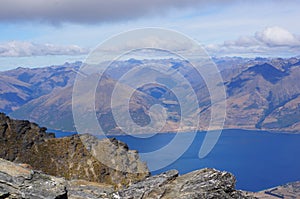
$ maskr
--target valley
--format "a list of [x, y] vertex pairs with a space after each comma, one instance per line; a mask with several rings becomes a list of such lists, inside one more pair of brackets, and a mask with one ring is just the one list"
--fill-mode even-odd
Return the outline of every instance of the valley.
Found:
[[[214, 58], [223, 78], [227, 96], [226, 103], [226, 117], [224, 125], [224, 129], [251, 129], [297, 133], [300, 129], [299, 109], [300, 99], [300, 86], [298, 82], [300, 75], [300, 60], [296, 58], [275, 58], [271, 59], [263, 58], [249, 59], [224, 57], [226, 58]], [[198, 111], [191, 110], [190, 115], [183, 122], [183, 128], [178, 128], [181, 117], [179, 101], [171, 90], [175, 86], [184, 91], [184, 84], [175, 84], [171, 81], [174, 76], [159, 75], [156, 84], [144, 85], [136, 90], [130, 100], [129, 112], [135, 123], [141, 126], [145, 126], [150, 122], [149, 113], [150, 107], [156, 104], [162, 105], [168, 114], [163, 132], [190, 131], [188, 121], [190, 117], [200, 117], [199, 130], [207, 130], [210, 116], [211, 106], [210, 96], [205, 82], [197, 77], [188, 62], [174, 59], [152, 60], [131, 60], [115, 62], [106, 72], [105, 77], [97, 87], [95, 109], [99, 122], [107, 134], [122, 134], [113, 116], [110, 98], [117, 83], [121, 85], [121, 91], [125, 94], [132, 90], [129, 82], [118, 82], [118, 78], [135, 67], [146, 65], [150, 63], [170, 67], [189, 80], [198, 98]], [[1, 104], [0, 111], [7, 113], [14, 118], [31, 120], [52, 129], [68, 131], [76, 131], [72, 114], [72, 95], [74, 82], [81, 63], [77, 62], [72, 64], [33, 69], [19, 68], [13, 70], [0, 72], [1, 79], [0, 92]], [[86, 103], [88, 95], [82, 97], [78, 103]], [[190, 101], [190, 94], [186, 94], [183, 100]], [[155, 70], [150, 68], [146, 73], [155, 74]], [[120, 102], [117, 106], [125, 105]]]

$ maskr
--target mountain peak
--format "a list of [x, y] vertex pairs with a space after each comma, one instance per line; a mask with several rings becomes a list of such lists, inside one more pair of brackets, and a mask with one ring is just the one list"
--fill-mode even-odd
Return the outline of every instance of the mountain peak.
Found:
[[263, 76], [263, 78], [273, 84], [277, 83], [282, 77], [286, 76], [286, 73], [276, 68], [272, 65], [268, 63], [263, 63], [265, 64], [261, 64], [250, 67], [247, 71], [256, 73], [255, 74], [255, 75], [259, 74]]

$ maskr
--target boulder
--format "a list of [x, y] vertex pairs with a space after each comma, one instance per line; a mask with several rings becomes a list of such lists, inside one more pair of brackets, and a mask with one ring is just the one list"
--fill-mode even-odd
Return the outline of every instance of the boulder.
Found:
[[2, 159], [0, 159], [0, 198], [6, 198], [42, 199], [67, 199], [66, 183], [64, 179], [44, 174], [40, 172], [31, 170], [29, 169], [13, 163]]
[[248, 196], [244, 193], [235, 189], [235, 185], [236, 181], [235, 177], [231, 174], [227, 172], [223, 172], [212, 169], [200, 169], [192, 172], [178, 177], [178, 173], [175, 169], [155, 176], [150, 177], [127, 188], [121, 191], [114, 195], [115, 199], [119, 198], [126, 199], [133, 199], [137, 198], [142, 199], [161, 199], [180, 198], [180, 199], [219, 198], [225, 199], [236, 198], [242, 199], [245, 198], [255, 198], [251, 196]]

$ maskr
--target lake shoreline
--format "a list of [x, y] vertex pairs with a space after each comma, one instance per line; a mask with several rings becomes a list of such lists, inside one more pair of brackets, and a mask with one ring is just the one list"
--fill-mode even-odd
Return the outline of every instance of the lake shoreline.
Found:
[[[154, 135], [159, 134], [175, 134], [179, 133], [182, 134], [187, 133], [191, 133], [191, 131], [185, 131], [175, 132], [170, 131], [166, 132], [161, 132], [148, 134], [148, 133], [129, 134], [117, 134], [107, 135], [103, 136], [103, 138], [107, 137], [122, 136], [133, 136], [134, 138], [135, 134], [137, 137], [142, 136]], [[294, 133], [296, 132], [291, 132], [285, 131], [285, 132], [265, 130], [259, 129], [261, 130], [249, 129], [245, 129], [231, 128], [227, 128], [229, 129], [224, 129], [220, 130], [223, 132], [220, 133], [224, 133], [223, 131], [240, 130], [244, 130], [250, 132], [264, 132], [278, 134], [285, 134], [300, 135], [300, 132]], [[76, 134], [78, 134], [78, 132], [66, 131], [54, 129], [47, 129], [46, 133], [52, 133], [57, 134], [58, 133], [65, 134], [67, 137], [69, 133], [69, 136]], [[207, 133], [207, 131], [198, 130], [196, 133]], [[94, 134], [91, 135], [99, 136], [100, 135]], [[218, 130], [210, 130], [213, 131], [220, 131]], [[85, 134], [84, 132], [83, 134]], [[101, 134], [100, 136], [102, 136]]]

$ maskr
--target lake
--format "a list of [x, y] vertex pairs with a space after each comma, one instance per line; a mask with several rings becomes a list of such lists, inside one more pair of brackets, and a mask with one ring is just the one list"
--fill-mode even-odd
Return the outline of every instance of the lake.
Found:
[[[195, 137], [189, 148], [185, 151], [181, 157], [171, 164], [159, 170], [151, 172], [157, 174], [172, 169], [177, 169], [182, 174], [195, 170], [207, 167], [214, 168], [223, 171], [228, 171], [234, 174], [237, 179], [236, 188], [251, 191], [258, 191], [287, 183], [300, 180], [300, 135], [295, 134], [275, 133], [271, 133], [263, 131], [254, 131], [234, 129], [232, 130], [223, 130], [219, 140], [211, 152], [205, 158], [201, 159], [197, 156], [206, 132], [198, 132]], [[128, 135], [124, 136], [113, 136], [128, 144], [129, 148], [137, 150], [141, 153], [148, 153], [157, 150], [171, 142], [176, 134], [168, 133], [166, 134], [158, 134], [149, 138], [141, 138], [133, 137]], [[156, 156], [157, 162], [152, 162], [152, 165], [164, 160], [168, 154], [160, 154]], [[57, 137], [70, 135], [70, 133], [55, 131]], [[192, 133], [181, 133], [182, 140], [192, 135]], [[143, 160], [147, 161], [147, 159], [142, 157]]]

